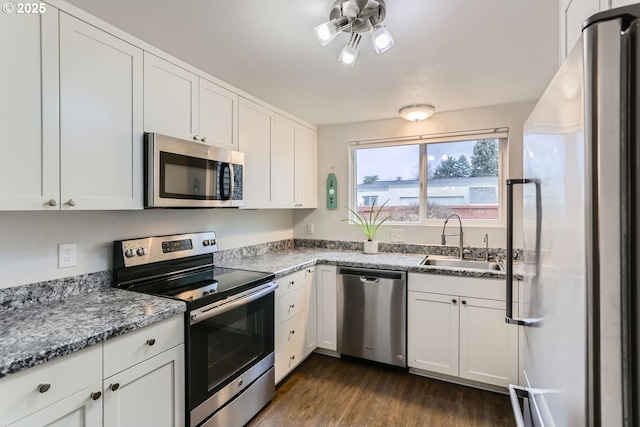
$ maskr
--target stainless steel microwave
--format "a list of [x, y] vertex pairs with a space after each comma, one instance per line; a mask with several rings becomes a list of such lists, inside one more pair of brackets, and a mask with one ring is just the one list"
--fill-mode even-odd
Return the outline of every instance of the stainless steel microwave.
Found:
[[245, 155], [239, 152], [214, 147], [200, 143], [179, 139], [155, 133], [144, 133], [144, 172], [145, 208], [172, 208], [239, 207], [244, 205], [243, 190], [244, 175], [243, 174]]

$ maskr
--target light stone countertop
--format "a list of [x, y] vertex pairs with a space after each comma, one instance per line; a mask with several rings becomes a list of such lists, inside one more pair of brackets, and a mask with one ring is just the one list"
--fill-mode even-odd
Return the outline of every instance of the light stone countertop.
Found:
[[[425, 254], [389, 253], [366, 254], [356, 251], [300, 248], [270, 252], [266, 254], [232, 260], [216, 261], [216, 265], [222, 267], [238, 268], [273, 273], [278, 277], [303, 269], [316, 264], [327, 264], [346, 267], [371, 268], [389, 270], [400, 270], [410, 272], [473, 277], [504, 279], [507, 274], [503, 271], [498, 271], [419, 265]], [[522, 279], [522, 263], [514, 263], [514, 278]]]

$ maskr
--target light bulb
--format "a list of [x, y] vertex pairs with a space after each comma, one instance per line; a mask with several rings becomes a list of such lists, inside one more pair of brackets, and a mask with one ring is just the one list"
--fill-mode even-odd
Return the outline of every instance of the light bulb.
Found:
[[348, 27], [349, 23], [347, 17], [340, 17], [319, 25], [314, 28], [316, 35], [322, 46], [324, 46], [333, 40], [339, 32]]
[[342, 50], [338, 59], [339, 62], [349, 67], [353, 67], [357, 59], [358, 51], [358, 47], [361, 39], [361, 35], [357, 33], [352, 33], [349, 41], [347, 45]]
[[394, 41], [392, 37], [388, 31], [383, 25], [379, 23], [373, 27], [371, 31], [372, 35], [372, 40], [376, 53], [379, 54], [383, 53], [389, 50], [394, 45]]

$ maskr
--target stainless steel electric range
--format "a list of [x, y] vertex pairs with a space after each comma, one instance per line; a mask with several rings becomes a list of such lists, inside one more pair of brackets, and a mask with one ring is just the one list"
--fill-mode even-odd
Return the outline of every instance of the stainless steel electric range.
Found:
[[274, 354], [274, 292], [277, 287], [272, 273], [215, 267], [213, 255], [218, 250], [215, 232], [197, 233], [132, 239], [113, 242], [113, 287], [182, 300], [188, 307], [185, 320], [186, 354], [186, 402], [189, 412], [186, 416], [186, 425], [193, 427], [242, 426], [267, 404], [275, 393]]

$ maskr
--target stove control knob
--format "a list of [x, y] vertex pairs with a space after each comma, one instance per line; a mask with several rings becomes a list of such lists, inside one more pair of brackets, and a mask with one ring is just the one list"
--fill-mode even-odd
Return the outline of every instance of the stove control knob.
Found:
[[204, 240], [203, 243], [204, 246], [209, 246], [210, 242], [209, 240]]
[[125, 256], [129, 258], [133, 257], [134, 255], [134, 251], [131, 249], [127, 249], [125, 252]]
[[147, 254], [148, 252], [146, 248], [141, 247], [137, 249], [137, 255], [142, 256]]
[[217, 244], [216, 239], [211, 239], [210, 242], [211, 245], [215, 245]]

